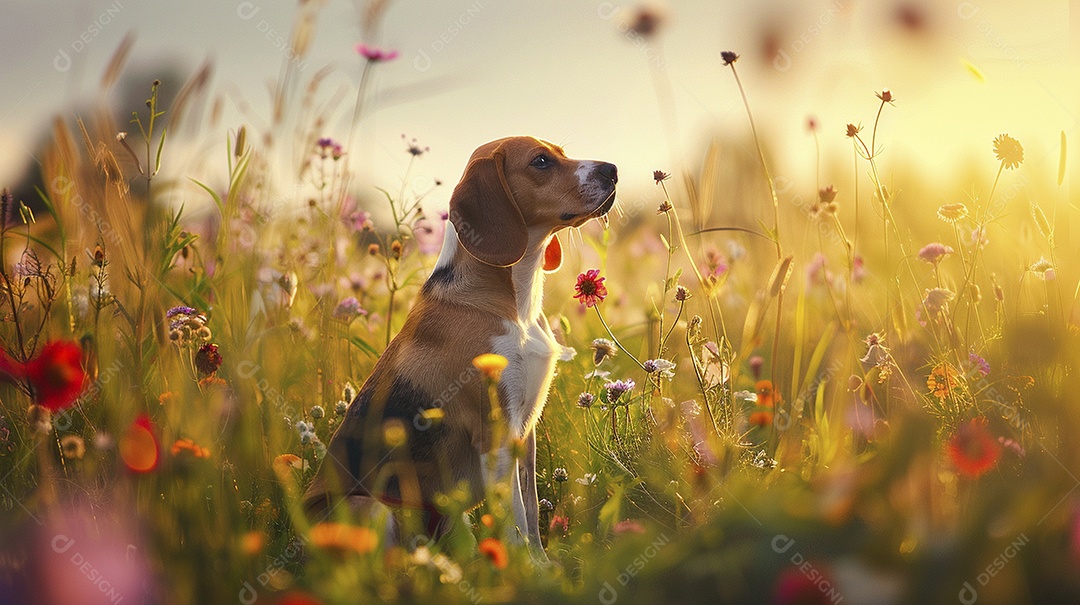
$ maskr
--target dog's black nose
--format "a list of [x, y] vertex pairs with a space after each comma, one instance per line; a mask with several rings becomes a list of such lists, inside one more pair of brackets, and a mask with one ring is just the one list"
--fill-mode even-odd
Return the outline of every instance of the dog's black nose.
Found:
[[597, 169], [597, 172], [603, 177], [611, 180], [614, 185], [618, 180], [617, 172], [617, 168], [614, 164], [608, 163], [601, 163]]

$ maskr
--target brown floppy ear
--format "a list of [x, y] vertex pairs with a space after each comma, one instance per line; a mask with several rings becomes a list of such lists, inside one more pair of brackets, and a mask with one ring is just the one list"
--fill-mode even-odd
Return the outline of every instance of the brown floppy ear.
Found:
[[485, 264], [502, 267], [516, 264], [524, 255], [528, 241], [527, 229], [523, 218], [510, 192], [503, 173], [503, 154], [497, 152], [491, 157], [477, 159], [470, 163], [451, 197], [449, 217], [456, 231], [457, 237], [467, 252]]
[[561, 267], [562, 261], [562, 249], [557, 235], [553, 235], [551, 240], [545, 248], [543, 266], [543, 271], [550, 273], [556, 271]]

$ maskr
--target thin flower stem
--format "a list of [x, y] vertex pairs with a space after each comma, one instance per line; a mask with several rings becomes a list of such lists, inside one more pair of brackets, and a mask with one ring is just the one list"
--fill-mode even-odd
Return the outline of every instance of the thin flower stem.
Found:
[[598, 306], [594, 306], [598, 317], [610, 337], [616, 346], [621, 350], [639, 366], [642, 370], [647, 372], [642, 362], [641, 362], [628, 350], [623, 346], [614, 334], [604, 319]]

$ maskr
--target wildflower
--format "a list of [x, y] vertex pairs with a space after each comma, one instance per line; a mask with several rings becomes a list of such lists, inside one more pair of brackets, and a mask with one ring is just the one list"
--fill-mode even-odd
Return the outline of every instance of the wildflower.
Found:
[[741, 56], [731, 51], [721, 51], [721, 57], [724, 66], [728, 66], [733, 65], [739, 58]]
[[150, 418], [144, 414], [137, 417], [129, 426], [119, 443], [119, 454], [124, 463], [130, 471], [137, 473], [147, 473], [156, 469], [159, 461], [159, 444]]
[[748, 420], [750, 424], [761, 427], [766, 427], [772, 424], [773, 420], [773, 412], [770, 410], [758, 410], [751, 413]]
[[861, 362], [876, 365], [888, 360], [891, 354], [885, 344], [885, 335], [876, 332], [868, 335], [864, 341], [868, 348], [867, 352], [860, 360]]
[[368, 312], [361, 307], [359, 301], [354, 297], [347, 297], [338, 303], [334, 310], [332, 315], [335, 320], [345, 323], [349, 323], [359, 316], [366, 315]]
[[344, 416], [346, 413], [349, 405], [345, 400], [340, 400], [336, 402], [334, 410], [335, 410], [335, 415], [340, 416]]
[[361, 43], [358, 43], [355, 47], [356, 52], [364, 58], [373, 63], [389, 61], [396, 59], [399, 53], [395, 50], [387, 50], [381, 49]]
[[75, 435], [65, 435], [60, 441], [60, 447], [63, 458], [75, 460], [82, 459], [85, 453], [85, 443], [81, 436]]
[[541, 498], [538, 503], [538, 507], [540, 512], [550, 512], [554, 510], [554, 506], [552, 502], [546, 498]]
[[182, 438], [175, 441], [170, 449], [170, 453], [174, 458], [186, 453], [195, 458], [208, 458], [210, 454], [209, 450], [196, 444], [191, 438]]
[[586, 409], [591, 408], [595, 401], [595, 397], [590, 393], [584, 392], [579, 395], [577, 402], [577, 406], [581, 408]]
[[493, 566], [497, 569], [504, 569], [507, 567], [509, 560], [508, 552], [504, 544], [499, 539], [492, 537], [483, 539], [479, 542], [478, 547], [479, 552], [490, 560]]
[[11, 360], [4, 352], [0, 350], [0, 379], [11, 381], [25, 381], [30, 387], [34, 402], [52, 413], [67, 408], [76, 403], [82, 391], [86, 375], [82, 365], [83, 350], [77, 343], [66, 341], [54, 341], [45, 345], [37, 357], [25, 363], [21, 363]]
[[400, 259], [402, 255], [403, 249], [403, 245], [400, 240], [394, 240], [391, 244], [391, 255], [396, 259]]
[[624, 394], [631, 391], [635, 388], [636, 383], [631, 379], [609, 382], [604, 385], [607, 396], [607, 402], [614, 406]]
[[293, 470], [302, 470], [304, 464], [301, 458], [291, 453], [278, 455], [272, 462], [272, 467], [276, 475], [280, 478], [285, 477], [289, 477]]
[[567, 362], [572, 361], [576, 357], [577, 351], [573, 347], [569, 347], [563, 346], [558, 357], [558, 361]]
[[555, 532], [558, 530], [558, 535], [564, 536], [568, 533], [569, 523], [569, 518], [561, 515], [554, 515], [551, 520], [549, 527], [550, 532]]
[[807, 283], [812, 286], [819, 286], [832, 283], [833, 279], [832, 273], [826, 269], [827, 259], [822, 253], [818, 252], [814, 256], [806, 268]]
[[875, 93], [875, 96], [884, 103], [888, 103], [892, 104], [895, 100], [894, 96], [889, 89], [885, 89], [879, 93]]
[[943, 258], [950, 254], [954, 253], [954, 249], [949, 246], [939, 243], [930, 243], [921, 248], [918, 254], [918, 258], [922, 261], [936, 266]]
[[380, 248], [379, 244], [375, 243], [371, 243], [368, 247], [367, 251], [369, 255], [374, 256], [378, 255], [380, 252]]
[[627, 29], [635, 34], [644, 38], [648, 38], [655, 34], [663, 22], [664, 16], [659, 9], [653, 6], [643, 5], [636, 9], [632, 16], [626, 24]]
[[846, 125], [846, 136], [850, 138], [857, 136], [861, 129], [861, 126], [856, 126], [850, 123]]
[[1052, 281], [1056, 276], [1052, 263], [1043, 257], [1041, 257], [1039, 261], [1031, 265], [1030, 270], [1036, 274], [1042, 279], [1046, 281]]
[[617, 535], [626, 533], [643, 534], [645, 533], [645, 528], [639, 521], [628, 519], [617, 523], [613, 527], [613, 532]]
[[934, 367], [927, 378], [927, 386], [932, 395], [940, 399], [946, 399], [960, 384], [960, 378], [954, 367], [946, 362], [941, 362]]
[[219, 352], [217, 344], [204, 344], [197, 352], [194, 358], [194, 363], [197, 370], [202, 374], [206, 376], [213, 376], [222, 364], [223, 359]]
[[494, 525], [494, 516], [488, 513], [484, 513], [480, 518], [481, 524], [488, 528], [492, 528]]
[[758, 355], [754, 355], [749, 358], [748, 363], [751, 373], [755, 379], [759, 379], [764, 365], [764, 360], [762, 356]]
[[961, 203], [944, 204], [938, 208], [937, 215], [940, 220], [950, 224], [955, 223], [968, 216], [968, 210], [965, 204]]
[[670, 361], [663, 359], [655, 359], [644, 362], [643, 367], [648, 374], [658, 374], [662, 378], [666, 378], [670, 380], [674, 377], [674, 369], [677, 365]]
[[684, 302], [692, 296], [688, 289], [681, 285], [676, 286], [675, 299], [676, 302]]
[[818, 122], [816, 118], [811, 116], [807, 118], [806, 124], [807, 128], [810, 132], [816, 132], [818, 128]]
[[599, 269], [591, 269], [579, 275], [575, 287], [576, 294], [572, 296], [587, 308], [595, 306], [604, 300], [609, 293], [603, 283], [605, 278], [599, 276]]
[[774, 389], [773, 383], [769, 380], [759, 380], [755, 385], [756, 397], [757, 406], [770, 408], [774, 407], [774, 400], [780, 399]]
[[983, 357], [972, 351], [969, 353], [968, 360], [969, 364], [983, 376], [989, 375], [991, 371], [990, 365]]
[[851, 277], [853, 283], [861, 283], [867, 276], [868, 272], [865, 266], [865, 260], [860, 256], [855, 256], [854, 261], [852, 266]]
[[489, 380], [495, 382], [499, 381], [502, 372], [508, 364], [508, 360], [504, 356], [488, 353], [480, 355], [473, 359], [473, 365]]
[[1026, 452], [1022, 445], [1014, 440], [999, 435], [998, 439], [998, 443], [1002, 446], [1003, 450], [1009, 450], [1019, 457], [1025, 457]]
[[656, 184], [658, 185], [670, 178], [670, 174], [664, 172], [660, 170], [653, 170], [653, 178]]
[[[934, 320], [944, 309], [946, 304], [955, 297], [954, 293], [944, 288], [933, 288], [925, 292], [924, 299], [919, 309], [917, 309], [917, 317], [921, 325], [926, 325], [928, 320]], [[922, 317], [924, 309], [928, 317]]]
[[1001, 445], [990, 433], [987, 428], [987, 421], [985, 417], [977, 417], [958, 427], [949, 440], [946, 447], [946, 451], [952, 463], [961, 474], [973, 478], [978, 477], [995, 466], [1001, 454]]
[[828, 204], [832, 203], [836, 199], [837, 191], [833, 185], [829, 185], [828, 187], [819, 190], [819, 198], [820, 202], [824, 204]]
[[1023, 149], [1020, 143], [1015, 139], [1006, 134], [1000, 134], [994, 141], [993, 147], [996, 158], [1001, 162], [1004, 168], [1013, 169], [1017, 168], [1023, 161]]
[[552, 476], [554, 480], [558, 482], [566, 482], [568, 479], [568, 473], [566, 469], [562, 467], [558, 467], [553, 470]]
[[342, 392], [342, 398], [347, 404], [352, 402], [356, 395], [356, 389], [354, 385], [350, 382], [346, 382]]
[[325, 411], [323, 407], [318, 405], [316, 405], [311, 408], [310, 413], [311, 417], [317, 420], [323, 418], [325, 415]]
[[174, 317], [181, 315], [193, 316], [198, 314], [197, 310], [187, 306], [179, 305], [169, 309], [166, 314], [166, 319], [171, 319]]
[[662, 201], [658, 207], [657, 212], [658, 215], [667, 213], [672, 210], [673, 206], [669, 200], [665, 199], [666, 200]]
[[578, 483], [585, 486], [589, 486], [595, 484], [598, 476], [594, 473], [585, 473], [582, 477], [575, 480]]
[[365, 527], [361, 527], [335, 522], [321, 522], [312, 527], [309, 534], [311, 544], [319, 548], [341, 552], [355, 552], [361, 554], [372, 552], [378, 544], [378, 536], [375, 531]]
[[[416, 138], [411, 139], [413, 140], [407, 142], [407, 152], [414, 157], [418, 157], [431, 150], [430, 147], [425, 147], [421, 148], [417, 142]], [[406, 135], [402, 133], [402, 139], [405, 141]]]

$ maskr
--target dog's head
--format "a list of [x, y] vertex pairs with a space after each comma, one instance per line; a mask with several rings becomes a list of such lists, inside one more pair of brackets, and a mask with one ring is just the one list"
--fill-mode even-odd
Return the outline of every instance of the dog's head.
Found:
[[563, 228], [580, 226], [592, 218], [603, 216], [614, 205], [617, 168], [611, 163], [567, 158], [560, 147], [532, 137], [519, 136], [501, 139], [483, 145], [474, 152], [460, 182], [454, 190], [450, 203], [450, 217], [462, 246], [477, 260], [492, 266], [511, 266], [522, 259], [530, 243], [530, 237], [543, 239]]

